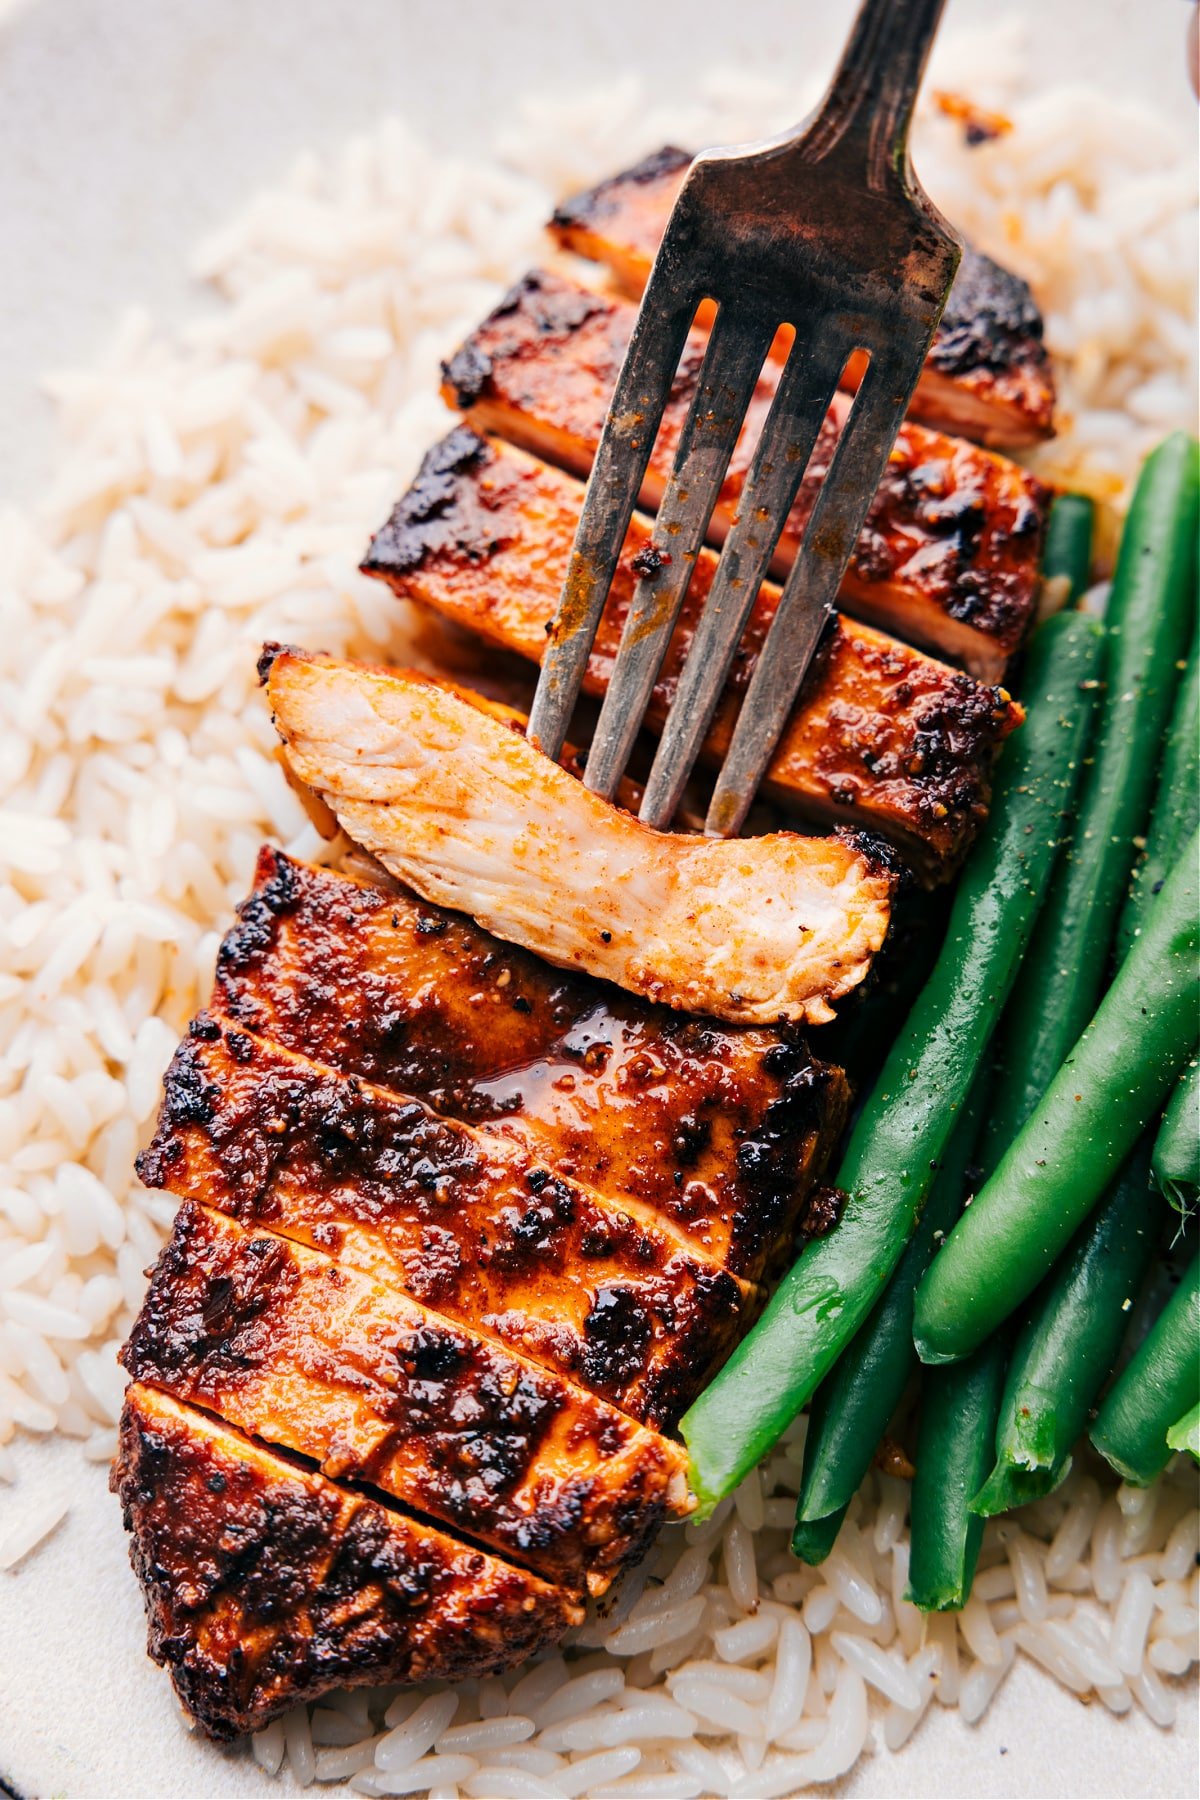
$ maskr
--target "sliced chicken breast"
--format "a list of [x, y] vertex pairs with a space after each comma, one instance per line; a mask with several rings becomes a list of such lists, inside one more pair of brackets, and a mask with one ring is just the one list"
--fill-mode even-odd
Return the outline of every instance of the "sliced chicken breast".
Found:
[[673, 1426], [702, 1383], [715, 1374], [758, 1309], [762, 1296], [703, 1255], [648, 1208], [590, 1193], [506, 1139], [437, 1116], [418, 1100], [397, 1096], [272, 1045], [211, 1013], [198, 1017], [164, 1077], [165, 1101], [154, 1141], [137, 1162], [142, 1181], [206, 1203], [248, 1225], [264, 1225], [395, 1286], [447, 1318], [485, 1333], [659, 1428]]
[[[1039, 482], [1019, 465], [971, 444], [904, 422], [840, 587], [841, 607], [867, 622], [960, 662], [981, 680], [998, 681], [1033, 623], [1037, 604], [1042, 523], [1049, 495]], [[633, 303], [583, 287], [560, 275], [536, 270], [522, 280], [445, 365], [444, 396], [481, 431], [492, 432], [578, 475], [588, 474], [636, 315]], [[707, 344], [703, 332], [693, 331], [683, 353], [643, 484], [640, 503], [651, 510], [659, 504], [695, 394]], [[835, 395], [774, 556], [773, 573], [781, 576], [791, 567], [850, 409], [849, 397]], [[740, 505], [754, 447], [775, 397], [780, 365], [767, 361], [747, 409], [746, 421], [710, 521], [709, 542], [722, 542]]]
[[744, 1024], [821, 1023], [833, 1017], [834, 1003], [861, 982], [886, 933], [894, 877], [878, 857], [839, 837], [815, 839], [780, 833], [729, 841], [655, 832], [594, 795], [502, 723], [421, 676], [370, 669], [275, 647], [264, 653], [263, 667], [273, 714], [293, 772], [322, 796], [350, 836], [426, 899], [466, 912], [498, 936], [523, 945], [558, 966], [579, 968], [659, 1003]]
[[132, 1378], [207, 1409], [266, 1442], [311, 1458], [326, 1475], [370, 1482], [406, 1506], [579, 1591], [603, 1592], [621, 1568], [641, 1555], [663, 1518], [689, 1511], [683, 1450], [570, 1383], [329, 1257], [185, 1200], [121, 1358]]

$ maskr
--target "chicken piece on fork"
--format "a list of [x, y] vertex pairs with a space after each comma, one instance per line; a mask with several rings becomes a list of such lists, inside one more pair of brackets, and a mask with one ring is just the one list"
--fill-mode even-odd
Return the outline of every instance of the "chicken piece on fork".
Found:
[[839, 68], [821, 106], [800, 131], [762, 144], [703, 152], [683, 182], [654, 263], [600, 443], [530, 719], [529, 738], [552, 757], [561, 747], [687, 334], [702, 304], [718, 308], [699, 384], [655, 526], [658, 570], [637, 584], [584, 776], [593, 791], [610, 798], [625, 766], [655, 685], [757, 377], [782, 328], [795, 335], [646, 786], [640, 817], [658, 828], [669, 824], [707, 732], [741, 636], [813, 450], [826, 411], [851, 357], [867, 366], [745, 698], [711, 802], [706, 829], [718, 837], [739, 831], [832, 610], [837, 589], [924, 364], [960, 260], [961, 246], [917, 184], [906, 151], [914, 98], [945, 0], [864, 0]]

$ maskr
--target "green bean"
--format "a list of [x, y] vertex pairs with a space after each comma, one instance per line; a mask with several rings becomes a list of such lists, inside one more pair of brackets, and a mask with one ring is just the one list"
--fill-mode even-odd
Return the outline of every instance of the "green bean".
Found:
[[915, 1299], [915, 1330], [919, 1353], [925, 1362], [950, 1362], [970, 1353], [1032, 1292], [1095, 1204], [1143, 1131], [1151, 1124], [1195, 1042], [1200, 837], [1194, 836], [1166, 883], [1142, 933], [1084, 1033], [988, 1181], [966, 1211], [927, 1273]]
[[1042, 554], [1042, 576], [1044, 587], [1044, 608], [1049, 611], [1075, 604], [1089, 585], [1094, 517], [1094, 505], [1090, 498], [1080, 494], [1065, 492], [1057, 495], [1052, 504], [1046, 528]]
[[[1200, 504], [1200, 454], [1194, 441], [1180, 432], [1160, 445], [1143, 466], [1124, 529], [1106, 617], [1104, 664], [1105, 691], [1086, 779], [1082, 785], [1070, 855], [1061, 861], [998, 1040], [999, 1064], [1023, 1071], [1023, 1093], [1015, 1097], [1015, 1111], [1023, 1117], [1040, 1099], [1094, 1011], [1107, 974], [1107, 954], [1135, 854], [1135, 838], [1145, 824], [1163, 737], [1193, 622], [1197, 521]], [[1058, 1029], [1034, 1039], [1048, 995], [1053, 995]]]
[[[1010, 1333], [1001, 1332], [973, 1356], [942, 1370], [931, 1383], [928, 1370], [922, 1380], [922, 1429], [927, 1440], [913, 1488], [922, 1490], [914, 1505], [910, 1528], [912, 1552], [919, 1570], [927, 1571], [918, 1581], [916, 1603], [926, 1610], [963, 1606], [969, 1595], [980, 1542], [980, 1524], [972, 1505], [976, 1489], [970, 1484], [988, 1470], [994, 1452], [1001, 1395], [1009, 1355]], [[1014, 1109], [1024, 1092], [1019, 1078], [990, 1064], [976, 1088], [986, 1087], [988, 1125], [978, 1146], [983, 1176], [991, 1174], [1011, 1135], [1025, 1121]], [[926, 1404], [944, 1409], [948, 1419], [938, 1428], [923, 1425]], [[1040, 1028], [1053, 1029], [1049, 1003]], [[991, 1126], [1001, 1120], [1003, 1133], [998, 1139]]]
[[1153, 1149], [1151, 1166], [1155, 1182], [1174, 1208], [1186, 1216], [1194, 1210], [1200, 1197], [1200, 1059], [1193, 1057], [1183, 1072], [1168, 1103]]
[[[921, 1383], [921, 1419], [910, 1521], [910, 1598], [925, 1611], [960, 1608], [969, 1596], [980, 1545], [981, 1526], [970, 1505], [978, 1483], [991, 1461], [1009, 1337], [1002, 1333], [970, 1358], [938, 1372], [923, 1371]], [[995, 1065], [990, 1058], [972, 1093], [972, 1102], [986, 1090], [988, 1115], [1003, 1102], [1004, 1079], [997, 1084]], [[916, 1343], [911, 1339], [915, 1294], [908, 1310], [912, 1356], [916, 1356]], [[981, 1155], [987, 1154], [987, 1132], [979, 1146]], [[962, 1210], [959, 1205], [948, 1224], [950, 1230]]]
[[1167, 1433], [1167, 1445], [1173, 1451], [1186, 1451], [1200, 1463], [1200, 1401], [1192, 1409], [1173, 1425]]
[[1008, 1369], [995, 1437], [995, 1467], [971, 1507], [987, 1517], [1051, 1492], [1069, 1471], [1071, 1450], [1086, 1426], [1088, 1413], [1116, 1360], [1126, 1326], [1129, 1307], [1143, 1283], [1159, 1240], [1162, 1209], [1149, 1204], [1149, 1154], [1145, 1142], [1133, 1154], [1099, 1211], [1087, 1221], [1039, 1294], [1018, 1333]]
[[911, 1501], [911, 1537], [908, 1598], [924, 1611], [962, 1608], [970, 1594], [982, 1536], [983, 1519], [969, 1509], [991, 1463], [994, 1429], [1004, 1376], [1006, 1343], [992, 1338], [957, 1366], [923, 1371], [920, 1420]]
[[837, 1179], [847, 1198], [838, 1228], [809, 1246], [781, 1283], [761, 1319], [684, 1418], [681, 1428], [690, 1452], [692, 1485], [702, 1507], [711, 1509], [765, 1453], [810, 1396], [878, 1299], [913, 1230], [933, 1172], [966, 1097], [992, 1027], [1015, 978], [1057, 846], [1063, 810], [1070, 801], [1090, 713], [1099, 627], [1076, 613], [1050, 619], [1035, 635], [1025, 681], [1028, 720], [1005, 746], [987, 825], [956, 891], [942, 957], [916, 1003], [852, 1134]]
[[935, 895], [899, 895], [893, 911], [887, 939], [873, 966], [869, 994], [856, 990], [849, 1003], [821, 1033], [821, 1050], [826, 1059], [844, 1068], [856, 1092], [865, 1092], [879, 1074], [891, 1043], [897, 1038], [924, 984], [932, 974], [945, 932], [948, 913], [948, 897], [943, 890]]
[[969, 1161], [977, 1138], [982, 1105], [982, 1083], [977, 1081], [952, 1133], [916, 1229], [885, 1292], [866, 1321], [817, 1390], [812, 1402], [792, 1549], [809, 1564], [823, 1561], [837, 1533], [829, 1534], [829, 1519], [840, 1520], [866, 1473], [917, 1362], [912, 1336], [913, 1296], [938, 1241], [951, 1228], [961, 1209]]
[[[1119, 1352], [1128, 1307], [1145, 1277], [1158, 1235], [1158, 1219], [1149, 1198], [1146, 1146], [1132, 1158], [1099, 1210], [1081, 1226], [1065, 1255], [1029, 1304], [1010, 1362], [996, 1435], [996, 1465], [972, 1507], [991, 1516], [1051, 1491], [1070, 1467], [1070, 1451]], [[1085, 915], [1063, 947], [1072, 960], [1057, 968], [1058, 982], [1034, 1010], [1016, 1000], [1002, 1027], [1000, 1040], [1020, 1065], [1043, 1069], [1064, 1056], [1062, 994], [1075, 991], [1095, 950]], [[1180, 801], [1194, 788], [1195, 705], [1184, 684], [1178, 699], [1151, 818], [1150, 841], [1178, 852], [1179, 821], [1190, 809]], [[982, 1154], [985, 1167], [993, 1168], [1013, 1135], [1026, 1123], [1026, 1094], [1018, 1072], [1015, 1080], [1001, 1078]], [[1069, 881], [1054, 881], [1034, 942], [1055, 932], [1055, 909], [1069, 893]], [[1122, 915], [1122, 926], [1133, 911], [1145, 916], [1131, 896]], [[1136, 935], [1130, 930], [1117, 941], [1121, 957]], [[1083, 803], [1087, 804], [1090, 776], [1084, 776]]]
[[[846, 1501], [827, 1513], [810, 1519], [797, 1517], [793, 1530], [791, 1545], [793, 1554], [812, 1566], [824, 1561], [832, 1549], [850, 1504]], [[877, 1438], [871, 1452], [872, 1457], [878, 1442]]]
[[[917, 1361], [912, 1338], [913, 1294], [929, 1263], [936, 1243], [949, 1231], [961, 1210], [967, 1166], [978, 1137], [984, 1082], [977, 1082], [951, 1137], [916, 1230], [882, 1298], [816, 1393], [812, 1403], [792, 1549], [809, 1563], [821, 1562], [833, 1543], [828, 1521], [840, 1518], [864, 1477]], [[1093, 503], [1082, 495], [1062, 494], [1053, 503], [1042, 552], [1042, 580], [1059, 585], [1058, 605], [1077, 598], [1088, 580], [1094, 512]]]
[[1171, 1457], [1167, 1434], [1200, 1402], [1200, 1275], [1195, 1257], [1151, 1330], [1105, 1398], [1090, 1434], [1092, 1443], [1127, 1482], [1140, 1486], [1149, 1485]]
[[1117, 934], [1117, 959], [1123, 960], [1144, 922], [1146, 908], [1162, 884], [1188, 836], [1200, 825], [1200, 769], [1197, 762], [1197, 747], [1200, 742], [1200, 634], [1196, 635], [1177, 691], [1176, 700], [1163, 751], [1161, 767], [1143, 853], [1131, 875], [1129, 891], [1119, 919]]

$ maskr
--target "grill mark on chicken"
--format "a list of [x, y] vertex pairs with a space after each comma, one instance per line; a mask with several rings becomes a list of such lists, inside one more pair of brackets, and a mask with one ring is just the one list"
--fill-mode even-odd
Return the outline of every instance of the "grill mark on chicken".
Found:
[[[261, 1224], [402, 1289], [421, 1304], [490, 1335], [659, 1428], [670, 1427], [732, 1349], [760, 1303], [760, 1296], [706, 1257], [699, 1258], [654, 1215], [607, 1203], [526, 1154], [519, 1145], [438, 1117], [416, 1099], [403, 1099], [264, 1042], [238, 1026], [203, 1013], [166, 1072], [164, 1107], [153, 1143], [137, 1162], [143, 1182], [207, 1204], [247, 1225]], [[217, 1096], [205, 1123], [197, 1123], [189, 1096], [199, 1088]], [[184, 1094], [183, 1121], [175, 1120], [175, 1092]]]
[[[997, 448], [1020, 448], [1052, 436], [1055, 393], [1040, 313], [1026, 282], [967, 244], [962, 260], [909, 410], [912, 417], [943, 431], [957, 432]], [[559, 246], [606, 265], [625, 294], [639, 298], [691, 155], [670, 145], [627, 170], [565, 201], [554, 213], [549, 230]]]
[[[623, 1205], [630, 1202], [667, 1220], [695, 1250], [750, 1282], [762, 1279], [806, 1220], [809, 1193], [841, 1130], [848, 1090], [841, 1071], [813, 1057], [802, 1037], [785, 1031], [731, 1027], [654, 1008], [588, 978], [566, 975], [402, 889], [383, 888], [300, 863], [264, 846], [252, 891], [219, 951], [211, 1006], [264, 1037], [347, 1073], [425, 1101], [438, 1112], [516, 1140], [530, 1157]], [[174, 1185], [169, 1163], [152, 1177]]]
[[313, 1458], [327, 1475], [368, 1481], [424, 1515], [461, 1530], [550, 1579], [599, 1594], [626, 1564], [641, 1555], [663, 1518], [687, 1511], [683, 1450], [590, 1394], [326, 1256], [185, 1201], [153, 1273], [146, 1299], [121, 1356], [132, 1378], [204, 1407], [265, 1441]]
[[[854, 822], [892, 840], [927, 882], [948, 879], [960, 865], [987, 810], [994, 757], [1022, 713], [1009, 696], [870, 628], [838, 617], [822, 642], [763, 784], [769, 797], [824, 825]], [[416, 480], [373, 540], [361, 567], [387, 580], [399, 596], [418, 601], [501, 647], [540, 663], [561, 591], [584, 489], [572, 476], [461, 425], [428, 453]], [[587, 666], [586, 688], [602, 695], [610, 680], [636, 577], [651, 549], [652, 521], [635, 513]], [[779, 597], [776, 585], [763, 585], [705, 747], [708, 762], [719, 765]], [[706, 547], [699, 554], [680, 620], [654, 690], [646, 722], [661, 729], [714, 576], [718, 555]]]
[[292, 772], [326, 801], [353, 840], [426, 898], [469, 914], [486, 928], [562, 966], [575, 966], [649, 1000], [742, 1024], [825, 1023], [833, 1016], [833, 1005], [861, 982], [886, 932], [897, 868], [885, 845], [856, 838], [805, 838], [783, 831], [734, 841], [656, 832], [595, 795], [505, 725], [415, 672], [372, 669], [276, 648], [266, 679], [273, 714]]
[[127, 1391], [110, 1485], [121, 1501], [134, 1569], [144, 1592], [151, 1657], [168, 1669], [185, 1710], [209, 1737], [221, 1741], [257, 1730], [290, 1707], [341, 1685], [477, 1677], [496, 1672], [552, 1643], [584, 1616], [575, 1594], [329, 1479], [157, 1390], [136, 1383]]
[[[997, 681], [1034, 620], [1045, 489], [1015, 464], [964, 441], [904, 423], [842, 583], [843, 609], [962, 662], [981, 680]], [[482, 431], [492, 431], [580, 476], [589, 470], [636, 314], [632, 303], [580, 287], [559, 275], [535, 270], [519, 282], [444, 367], [444, 396]], [[641, 494], [642, 506], [657, 507], [692, 402], [705, 352], [704, 334], [693, 330], [680, 362]], [[779, 545], [772, 572], [780, 576], [791, 565], [850, 408], [850, 398], [838, 394], [831, 405]], [[779, 368], [768, 361], [756, 389], [710, 525], [709, 541], [720, 543], [735, 515], [756, 441], [774, 397]]]

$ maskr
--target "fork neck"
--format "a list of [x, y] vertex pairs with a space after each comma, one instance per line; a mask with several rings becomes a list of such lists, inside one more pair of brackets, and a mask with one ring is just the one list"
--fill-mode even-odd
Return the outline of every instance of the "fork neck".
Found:
[[879, 189], [898, 179], [908, 186], [907, 140], [914, 104], [945, 0], [862, 0], [848, 43], [827, 93], [805, 132], [805, 157], [822, 161], [835, 158], [865, 165], [869, 187]]

